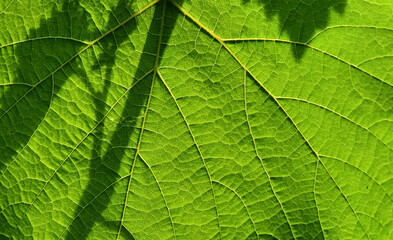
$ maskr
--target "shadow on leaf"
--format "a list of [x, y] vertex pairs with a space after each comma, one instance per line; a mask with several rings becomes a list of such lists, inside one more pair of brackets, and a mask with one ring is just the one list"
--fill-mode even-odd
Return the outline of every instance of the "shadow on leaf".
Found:
[[[1, 151], [0, 172], [0, 178], [5, 178], [8, 170], [16, 164], [18, 158], [37, 132], [38, 128], [45, 122], [47, 114], [51, 111], [51, 104], [67, 79], [63, 77], [57, 77], [56, 73], [63, 70], [57, 70], [61, 65], [71, 59], [73, 55], [86, 45], [83, 40], [88, 41], [93, 27], [91, 15], [76, 1], [65, 1], [60, 6], [53, 4], [51, 10], [51, 17], [40, 20], [39, 27], [30, 29], [27, 35], [27, 40], [4, 48], [1, 57], [8, 61], [9, 71], [8, 81], [15, 84], [9, 86], [1, 87], [0, 103], [7, 103], [0, 110], [0, 147]], [[8, 211], [15, 211], [18, 217], [11, 219], [6, 216], [7, 212], [2, 209], [0, 216], [0, 230], [12, 235], [20, 234], [20, 226], [24, 226], [25, 231], [32, 231], [28, 230], [31, 225], [25, 214], [31, 208], [28, 204], [9, 207]], [[40, 157], [31, 153], [24, 156], [25, 160], [20, 167], [24, 166], [28, 168], [41, 162]], [[7, 198], [7, 187], [0, 182], [1, 199]], [[70, 37], [72, 33], [70, 25], [81, 29], [78, 33], [74, 32], [78, 37], [74, 39]], [[85, 70], [79, 66], [71, 73], [85, 76]], [[34, 186], [34, 179], [27, 178], [23, 181]], [[67, 22], [64, 28], [58, 28], [58, 26]], [[23, 188], [17, 191], [25, 191]], [[83, 22], [78, 21], [83, 18]]]
[[[155, 73], [153, 72], [141, 79], [125, 97], [124, 109], [117, 123], [111, 139], [109, 141], [109, 148], [102, 154], [95, 155], [91, 161], [88, 186], [84, 190], [77, 209], [74, 214], [74, 219], [69, 227], [65, 239], [69, 240], [74, 239], [86, 239], [94, 225], [101, 223], [112, 232], [117, 232], [127, 239], [133, 239], [132, 233], [123, 226], [120, 219], [115, 221], [106, 219], [103, 213], [109, 206], [113, 195], [115, 191], [114, 187], [117, 181], [122, 177], [118, 174], [121, 163], [121, 160], [128, 159], [130, 167], [137, 161], [136, 150], [132, 150], [132, 154], [125, 152], [130, 150], [130, 146], [125, 145], [138, 128], [137, 121], [141, 114], [147, 111], [146, 107], [152, 86]], [[161, 27], [163, 5], [168, 3], [164, 1], [157, 4], [154, 10], [153, 20], [149, 27], [139, 63], [135, 75], [135, 79], [138, 79], [145, 75], [148, 71], [154, 68], [155, 63], [150, 53], [157, 52]], [[116, 47], [112, 44], [119, 44], [122, 38], [117, 37], [120, 34], [124, 34], [124, 39], [126, 39], [131, 31], [135, 31], [136, 23], [132, 20], [114, 32], [115, 38], [109, 45], [103, 47], [109, 51], [109, 55], [102, 58], [105, 59], [113, 59]], [[101, 138], [103, 135], [103, 124], [94, 132], [95, 140], [95, 146], [92, 148], [97, 150], [101, 149]], [[109, 62], [101, 61], [97, 67], [100, 68], [104, 65], [108, 65], [112, 67], [113, 62]], [[168, 27], [164, 30], [168, 36], [172, 30], [172, 27]], [[125, 7], [120, 4], [115, 8], [120, 11]], [[165, 45], [161, 46], [161, 52], [164, 51]], [[127, 156], [132, 156], [129, 158], [124, 158]], [[128, 176], [126, 181], [132, 176]]]
[[[301, 0], [303, 1], [295, 0], [243, 0], [243, 3], [246, 4], [252, 1], [257, 1], [263, 5], [265, 14], [270, 21], [277, 16], [281, 30], [281, 34], [284, 32], [288, 34], [290, 40], [294, 42], [307, 43], [317, 32], [326, 28], [330, 19], [331, 10], [340, 14], [344, 13], [347, 4], [347, 0]], [[304, 54], [306, 47], [298, 44], [292, 44], [293, 55], [299, 60]]]
[[[1, 103], [11, 102], [0, 111], [2, 117], [0, 127], [0, 147], [5, 149], [0, 165], [0, 177], [4, 174], [23, 150], [42, 123], [51, 109], [51, 103], [57, 96], [67, 81], [74, 75], [78, 76], [76, 84], [84, 85], [87, 96], [91, 97], [92, 101], [91, 107], [95, 113], [94, 119], [97, 123], [104, 119], [104, 113], [108, 96], [108, 90], [114, 84], [111, 80], [115, 64], [118, 47], [125, 41], [136, 26], [135, 20], [128, 22], [122, 27], [111, 33], [89, 48], [98, 45], [103, 51], [93, 59], [92, 67], [86, 67], [79, 56], [72, 56], [86, 46], [81, 41], [89, 42], [101, 35], [95, 25], [89, 12], [76, 0], [63, 1], [61, 5], [53, 5], [50, 18], [41, 20], [38, 28], [29, 29], [28, 39], [34, 40], [15, 45], [14, 54], [16, 67], [16, 77], [11, 82], [17, 82], [28, 83], [17, 89], [3, 87], [3, 92], [0, 96]], [[104, 122], [102, 121], [94, 130], [89, 137], [94, 137], [91, 159], [77, 159], [77, 161], [90, 161], [88, 186], [82, 190], [79, 206], [83, 206], [93, 201], [95, 193], [100, 192], [119, 177], [117, 173], [124, 151], [115, 151], [110, 149], [103, 155], [97, 150], [102, 148], [101, 140], [104, 134]], [[134, 131], [133, 127], [150, 89], [149, 79], [145, 78], [135, 86], [137, 90], [127, 95], [126, 106], [111, 140], [110, 145], [119, 145], [118, 141], [119, 135], [126, 143]], [[87, 237], [95, 222], [101, 219], [101, 213], [106, 209], [114, 189], [109, 188], [105, 192], [106, 197], [97, 202], [92, 203], [93, 207], [88, 214], [83, 214], [84, 208], [80, 207], [75, 210], [75, 221], [72, 222], [66, 235], [66, 239], [83, 239]], [[6, 212], [1, 210], [0, 217], [0, 231], [13, 236], [32, 231], [31, 223], [26, 215], [31, 207], [26, 205], [19, 208], [20, 216], [14, 219], [7, 219]], [[119, 0], [108, 21], [108, 30], [119, 24], [118, 16], [125, 13], [129, 17], [127, 10], [129, 2], [125, 0]], [[146, 66], [146, 62], [150, 59], [149, 54], [143, 54], [140, 60], [140, 65], [134, 78], [140, 78], [145, 72], [153, 67], [154, 61], [150, 66]], [[143, 52], [149, 53], [154, 44], [150, 33]], [[98, 83], [89, 79], [87, 71], [92, 72], [102, 80]], [[76, 35], [75, 39], [82, 39], [78, 44], [68, 36]], [[43, 159], [36, 158], [29, 160], [38, 162]], [[46, 36], [64, 36], [65, 38], [55, 38]], [[7, 188], [1, 184], [0, 188], [6, 192]], [[152, 35], [156, 32], [153, 25], [151, 29]], [[67, 73], [63, 72], [70, 64]], [[26, 181], [34, 182], [34, 178]], [[57, 28], [62, 23], [63, 28]], [[72, 161], [72, 157], [65, 161]], [[24, 233], [20, 233], [22, 227]], [[3, 194], [2, 198], [8, 197]]]

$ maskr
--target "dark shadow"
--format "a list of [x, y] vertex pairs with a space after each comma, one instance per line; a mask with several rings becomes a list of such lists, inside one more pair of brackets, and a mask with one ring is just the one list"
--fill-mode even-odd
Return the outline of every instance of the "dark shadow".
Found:
[[[152, 82], [153, 72], [135, 85], [133, 89], [124, 97], [124, 109], [109, 140], [109, 147], [102, 153], [105, 124], [100, 124], [89, 137], [94, 138], [92, 149], [92, 159], [78, 159], [78, 161], [90, 161], [88, 181], [87, 188], [82, 190], [79, 206], [72, 215], [74, 219], [63, 236], [68, 240], [73, 239], [86, 239], [96, 223], [102, 223], [109, 228], [116, 231], [120, 229], [123, 236], [128, 239], [133, 239], [132, 235], [117, 222], [106, 220], [102, 214], [107, 208], [114, 193], [113, 185], [120, 177], [119, 172], [122, 160], [126, 155], [127, 150], [125, 145], [135, 133], [135, 126], [137, 119], [145, 109]], [[27, 144], [31, 135], [40, 125], [50, 106], [52, 95], [57, 95], [67, 78], [49, 78], [41, 83], [24, 98], [30, 104], [24, 109], [11, 110], [14, 114], [3, 114], [31, 87], [25, 86], [16, 91], [10, 87], [3, 87], [0, 93], [0, 103], [5, 103], [0, 110], [0, 116], [5, 115], [0, 120], [0, 150], [2, 154], [0, 161], [0, 175], [4, 170], [6, 165], [10, 163], [22, 146]], [[277, 15], [283, 31], [287, 32], [291, 41], [305, 43], [319, 30], [324, 29], [328, 24], [330, 11], [344, 12], [347, 0], [243, 0], [244, 5], [251, 1], [258, 1], [264, 5], [266, 15], [270, 20]], [[52, 39], [44, 39], [22, 44], [15, 47], [15, 52], [18, 77], [19, 82], [27, 83], [33, 85], [38, 82], [70, 58], [84, 46], [81, 42], [78, 46], [68, 40]], [[109, 87], [113, 84], [110, 80], [113, 74], [118, 46], [128, 39], [129, 34], [136, 29], [136, 23], [134, 19], [127, 23], [95, 44], [100, 46], [103, 50], [90, 70], [102, 77], [102, 87], [98, 88], [92, 85], [88, 78], [85, 67], [77, 61], [78, 57], [72, 61], [73, 73], [78, 75], [94, 99], [92, 106], [95, 110], [95, 121], [99, 121], [104, 117]], [[48, 36], [57, 31], [57, 26], [62, 22], [74, 28], [58, 32], [58, 36], [67, 36], [71, 34], [84, 41], [90, 41], [97, 38], [100, 34], [87, 10], [76, 0], [64, 1], [60, 9], [56, 4], [52, 9], [52, 17], [40, 21], [40, 27], [29, 31], [29, 38], [36, 38], [42, 36]], [[146, 39], [134, 78], [139, 79], [154, 67], [155, 57], [150, 54], [157, 52], [163, 6], [167, 4], [163, 41], [170, 37], [176, 20], [180, 12], [169, 3], [164, 0], [157, 4], [154, 13], [154, 18], [149, 28]], [[129, 3], [127, 0], [120, 0], [112, 11], [113, 15], [108, 22], [108, 29], [112, 28], [125, 19], [119, 19], [115, 16], [124, 16]], [[16, 229], [13, 223], [9, 223], [3, 213], [0, 216], [0, 232], [11, 235]], [[293, 44], [293, 52], [298, 60], [302, 57], [305, 50], [304, 46]], [[165, 51], [165, 45], [161, 45], [161, 52]], [[271, 238], [267, 234], [261, 237]], [[0, 184], [0, 192], [4, 187]]]
[[[127, 148], [126, 144], [135, 132], [135, 126], [137, 119], [145, 109], [150, 92], [153, 77], [155, 73], [153, 72], [140, 81], [125, 97], [124, 109], [120, 117], [120, 121], [116, 123], [116, 127], [109, 142], [110, 148], [102, 155], [97, 152], [93, 152], [95, 156], [91, 161], [88, 186], [84, 190], [78, 207], [74, 214], [75, 218], [69, 227], [65, 239], [69, 240], [74, 239], [78, 240], [87, 238], [93, 226], [98, 223], [103, 224], [112, 231], [116, 231], [120, 230], [120, 234], [127, 239], [133, 239], [132, 234], [117, 221], [110, 221], [104, 218], [102, 214], [107, 208], [114, 193], [114, 183], [121, 177], [118, 173], [120, 167], [121, 161], [126, 154]], [[154, 68], [155, 58], [151, 53], [156, 54], [158, 48], [164, 4], [170, 5], [165, 1], [156, 4], [154, 12], [154, 16], [148, 31], [141, 57], [138, 64], [135, 79], [138, 79], [145, 75], [148, 71]], [[117, 44], [124, 38], [117, 35], [124, 35], [125, 40], [129, 34], [136, 26], [136, 22], [132, 20], [114, 32], [115, 41], [112, 40], [105, 48], [109, 50], [109, 55], [102, 59], [106, 59], [116, 52], [110, 50], [115, 48], [113, 44]], [[95, 146], [92, 148], [98, 151], [101, 149], [101, 138], [103, 135], [103, 124], [94, 131]], [[170, 25], [166, 24], [164, 28], [164, 36], [170, 36], [174, 25]], [[161, 45], [161, 52], [165, 51], [165, 45]], [[122, 10], [125, 7], [120, 5], [116, 9]], [[106, 64], [104, 61], [98, 64], [101, 67]], [[129, 164], [132, 165], [133, 155]], [[156, 76], [156, 81], [159, 81], [158, 76]]]
[[[62, 236], [67, 240], [74, 239], [81, 240], [86, 239], [95, 225], [100, 223], [113, 231], [119, 231], [126, 239], [133, 239], [132, 234], [117, 221], [110, 221], [102, 215], [110, 203], [111, 198], [115, 192], [113, 186], [120, 177], [119, 172], [122, 160], [126, 155], [127, 149], [125, 145], [136, 131], [135, 123], [145, 108], [150, 91], [154, 72], [135, 85], [124, 98], [124, 109], [109, 140], [109, 147], [101, 145], [105, 131], [105, 121], [98, 125], [88, 138], [93, 138], [92, 155], [91, 159], [70, 159], [66, 161], [86, 161], [90, 162], [87, 188], [81, 189], [81, 196], [76, 209], [72, 214], [74, 220], [70, 224]], [[13, 159], [17, 154], [18, 146], [23, 146], [27, 144], [31, 135], [40, 125], [50, 107], [52, 97], [56, 95], [68, 79], [64, 77], [44, 78], [84, 47], [83, 42], [77, 46], [68, 40], [52, 39], [43, 39], [24, 44], [16, 45], [14, 53], [16, 60], [19, 81], [33, 85], [40, 82], [22, 101], [29, 101], [29, 106], [25, 109], [18, 109], [12, 114], [4, 114], [6, 120], [0, 122], [0, 150], [10, 148], [0, 160], [0, 175], [9, 158]], [[104, 112], [107, 107], [108, 90], [113, 83], [110, 81], [115, 65], [118, 46], [128, 39], [129, 34], [136, 29], [136, 23], [134, 19], [124, 25], [102, 39], [92, 47], [99, 45], [103, 50], [91, 69], [86, 69], [78, 56], [71, 61], [73, 71], [66, 74], [77, 75], [93, 97], [92, 107], [95, 111], [95, 119], [98, 123], [104, 116]], [[63, 1], [62, 6], [53, 5], [51, 18], [40, 20], [40, 27], [29, 31], [29, 39], [45, 36], [50, 36], [58, 30], [57, 26], [61, 23], [67, 23], [70, 28], [82, 30], [80, 32], [70, 29], [60, 32], [55, 36], [71, 36], [70, 31], [78, 40], [91, 41], [101, 35], [93, 22], [89, 12], [76, 0]], [[156, 4], [153, 21], [150, 25], [134, 79], [138, 79], [154, 68], [155, 56], [158, 47], [164, 4], [167, 8], [163, 37], [163, 43], [171, 36], [173, 28], [180, 13], [169, 1], [164, 0]], [[23, 211], [18, 216], [22, 216], [24, 222], [8, 222], [4, 213], [0, 213], [0, 227], [1, 237], [8, 235], [15, 235], [20, 230], [14, 226], [20, 224], [26, 226], [29, 222]], [[108, 22], [108, 29], [112, 28], [122, 21], [115, 16], [124, 15], [129, 3], [127, 0], [120, 0], [112, 11], [114, 13]], [[19, 92], [9, 89], [1, 95], [0, 103], [9, 99], [16, 100], [31, 88], [27, 86]], [[102, 87], [98, 88], [89, 81], [87, 71], [91, 71], [102, 77]], [[165, 43], [161, 47], [161, 53], [165, 51]], [[0, 185], [0, 190], [7, 190], [4, 186]], [[1, 115], [5, 111], [2, 106]], [[14, 103], [8, 100], [10, 106]], [[160, 81], [157, 76], [155, 81]], [[27, 121], [29, 126], [24, 126]]]
[[[93, 97], [92, 107], [95, 111], [95, 119], [98, 123], [103, 118], [110, 85], [118, 46], [128, 39], [129, 34], [136, 29], [136, 20], [131, 20], [124, 25], [102, 39], [92, 47], [99, 45], [103, 51], [99, 56], [91, 69], [86, 69], [78, 57], [72, 59], [68, 65], [72, 65], [72, 72], [67, 72], [67, 77], [53, 77], [49, 75], [86, 45], [59, 39], [42, 39], [16, 45], [14, 55], [16, 59], [17, 82], [30, 84], [19, 90], [3, 88], [0, 101], [7, 106], [1, 106], [0, 115], [8, 116], [0, 124], [0, 150], [6, 150], [0, 162], [0, 175], [8, 164], [16, 157], [20, 149], [28, 143], [30, 137], [42, 122], [50, 108], [52, 98], [56, 95], [70, 75], [77, 75]], [[119, 222], [108, 221], [101, 215], [107, 207], [114, 192], [112, 185], [121, 177], [118, 173], [122, 159], [127, 152], [124, 144], [128, 142], [135, 130], [135, 123], [143, 110], [150, 92], [153, 77], [152, 73], [136, 84], [133, 88], [125, 97], [125, 106], [109, 142], [109, 149], [101, 155], [105, 125], [100, 123], [90, 136], [94, 138], [92, 150], [92, 159], [77, 159], [77, 161], [90, 161], [88, 183], [82, 194], [76, 210], [73, 214], [74, 219], [63, 236], [67, 239], [86, 239], [93, 226], [98, 222], [104, 223], [108, 227], [117, 231], [120, 227]], [[40, 21], [39, 28], [29, 30], [29, 39], [51, 36], [73, 36], [77, 39], [88, 42], [102, 35], [96, 27], [89, 12], [76, 0], [63, 1], [61, 6], [53, 5], [51, 17]], [[155, 54], [158, 48], [162, 17], [163, 5], [171, 5], [165, 1], [158, 3], [154, 13], [154, 18], [149, 28], [134, 79], [139, 79], [152, 69], [155, 63]], [[120, 0], [112, 11], [112, 16], [109, 20], [107, 28], [111, 29], [131, 15], [126, 11], [129, 2], [125, 0]], [[3, 212], [0, 216], [0, 232], [14, 236], [19, 230], [16, 225], [31, 225], [22, 212], [22, 218], [17, 222], [8, 222]], [[167, 21], [172, 23], [165, 26], [163, 39], [168, 38], [171, 34], [178, 12], [173, 10], [174, 14]], [[87, 70], [96, 72], [102, 79], [102, 87], [93, 86], [87, 75]], [[132, 234], [122, 227], [121, 234], [127, 238], [132, 238]], [[61, 23], [71, 27], [62, 32], [56, 27]], [[9, 113], [3, 114], [26, 93], [29, 93], [19, 102], [16, 107], [10, 108]], [[24, 100], [29, 106], [24, 109], [18, 109], [19, 105]], [[6, 190], [5, 186], [0, 185], [0, 189]], [[162, 45], [161, 52], [166, 48]], [[28, 121], [29, 127], [25, 126]]]
[[[246, 4], [251, 1], [257, 1], [264, 5], [265, 14], [270, 21], [276, 16], [278, 17], [279, 23], [282, 29], [281, 31], [285, 32], [289, 35], [289, 39], [294, 42], [307, 43], [317, 32], [326, 28], [330, 18], [330, 12], [335, 11], [340, 14], [344, 13], [347, 4], [347, 0], [243, 0], [243, 3]], [[302, 45], [292, 44], [293, 55], [299, 60], [304, 54], [306, 47]]]
[[[55, 84], [50, 74], [63, 63], [72, 57], [72, 56], [86, 45], [84, 43], [72, 40], [48, 38], [46, 36], [58, 36], [68, 38], [72, 36], [81, 41], [90, 41], [89, 37], [95, 37], [90, 31], [95, 28], [90, 15], [86, 10], [75, 1], [65, 1], [59, 10], [56, 4], [52, 5], [51, 17], [46, 19], [41, 19], [38, 28], [30, 29], [28, 35], [27, 39], [35, 39], [35, 40], [17, 44], [12, 46], [8, 46], [0, 50], [1, 57], [5, 58], [8, 62], [3, 65], [7, 65], [6, 72], [13, 73], [5, 77], [10, 81], [23, 84], [4, 86], [0, 86], [0, 149], [1, 153], [0, 162], [0, 176], [3, 174], [6, 168], [13, 160], [28, 142], [30, 138], [42, 122], [49, 108], [52, 96], [56, 94], [57, 90], [63, 85], [65, 79], [56, 79]], [[64, 26], [73, 26], [73, 29], [81, 29], [79, 32], [66, 28], [64, 30], [57, 28], [61, 24]], [[15, 73], [16, 77], [11, 77]]]
[[[0, 115], [4, 117], [0, 125], [0, 148], [2, 152], [0, 162], [0, 176], [4, 173], [7, 165], [11, 164], [40, 125], [48, 112], [52, 99], [71, 75], [77, 75], [88, 90], [88, 94], [92, 96], [92, 107], [95, 111], [95, 121], [100, 121], [104, 116], [108, 91], [112, 84], [111, 79], [117, 48], [128, 38], [128, 34], [134, 30], [135, 22], [128, 23], [123, 27], [106, 36], [88, 50], [98, 45], [103, 51], [96, 59], [91, 69], [86, 69], [78, 57], [74, 58], [66, 65], [72, 65], [72, 71], [67, 72], [67, 77], [57, 77], [55, 72], [54, 77], [50, 74], [87, 45], [83, 43], [76, 43], [72, 40], [47, 38], [47, 36], [61, 36], [65, 37], [76, 36], [75, 39], [88, 42], [102, 35], [93, 22], [92, 17], [84, 7], [76, 0], [63, 1], [61, 6], [53, 5], [50, 18], [40, 20], [39, 28], [29, 30], [28, 39], [44, 38], [15, 45], [14, 53], [17, 73], [16, 82], [29, 83], [21, 88], [3, 87], [0, 96], [1, 103], [6, 103], [1, 106]], [[117, 176], [113, 175], [118, 169], [120, 162], [111, 161], [117, 159], [107, 155], [102, 159], [93, 151], [94, 159], [84, 159], [91, 161], [89, 183], [82, 196], [81, 204], [88, 199], [88, 195], [101, 184], [103, 175], [112, 182]], [[125, 0], [120, 0], [117, 4], [115, 9], [111, 10], [111, 17], [108, 22], [107, 30], [111, 29], [130, 16], [127, 8], [129, 3]], [[16, 226], [21, 224], [26, 225], [30, 224], [25, 216], [19, 220], [8, 222], [4, 212], [0, 212], [0, 231], [10, 235], [20, 230]], [[135, 103], [125, 112], [137, 115], [143, 105], [144, 97], [143, 91], [151, 89], [139, 87], [139, 94], [129, 98]], [[95, 136], [93, 150], [101, 149], [101, 140], [103, 133], [103, 123], [95, 129]], [[86, 73], [87, 70], [96, 72], [102, 79], [100, 86], [93, 86]], [[134, 77], [138, 78], [146, 69], [139, 67], [140, 72]], [[67, 28], [62, 31], [57, 28], [60, 23]], [[111, 168], [106, 171], [102, 170], [104, 165]], [[150, 42], [145, 50], [149, 53]], [[4, 186], [0, 184], [0, 189], [7, 190]], [[28, 105], [19, 110], [21, 104]], [[27, 211], [28, 207], [22, 209], [22, 217], [23, 211]], [[100, 184], [96, 184], [96, 180], [100, 180]], [[11, 107], [17, 102], [17, 106]], [[115, 135], [121, 135], [117, 131]]]
[[9, 240], [10, 238], [4, 235], [0, 234], [0, 240]]
[[[1, 105], [0, 114], [0, 179], [6, 172], [8, 167], [12, 164], [43, 122], [50, 108], [52, 100], [67, 80], [63, 77], [57, 78], [52, 73], [84, 47], [86, 46], [85, 42], [90, 41], [98, 31], [95, 27], [90, 14], [75, 0], [64, 1], [61, 5], [52, 4], [51, 17], [40, 20], [38, 28], [33, 28], [29, 30], [27, 39], [34, 39], [4, 48], [0, 53], [1, 57], [11, 59], [8, 63], [7, 71], [16, 75], [15, 77], [8, 76], [10, 82], [24, 83], [22, 85], [0, 86], [0, 101]], [[30, 224], [27, 218], [23, 217], [19, 220], [15, 219], [9, 220], [1, 208], [0, 217], [0, 231], [6, 234], [14, 235], [21, 231], [16, 227], [21, 224], [25, 226]], [[74, 63], [72, 74], [86, 76], [84, 68]], [[28, 208], [28, 206], [17, 205], [19, 209], [7, 209], [14, 212], [20, 218]], [[6, 198], [7, 189], [0, 180], [0, 199]], [[30, 161], [40, 161], [37, 157], [32, 157]], [[60, 24], [67, 27], [59, 29]], [[75, 36], [74, 40], [70, 40], [71, 36]], [[34, 181], [28, 179], [24, 182]], [[54, 36], [61, 38], [47, 37]], [[72, 25], [74, 30], [70, 30]]]

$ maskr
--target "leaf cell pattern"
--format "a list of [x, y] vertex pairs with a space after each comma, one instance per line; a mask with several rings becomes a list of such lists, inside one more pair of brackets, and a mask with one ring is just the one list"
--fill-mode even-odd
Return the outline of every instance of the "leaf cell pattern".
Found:
[[385, 0], [361, 1], [356, 0], [283, 0], [205, 1], [159, 0], [115, 1], [103, 0], [75, 1], [7, 0], [0, 3], [0, 117], [0, 239], [389, 239], [393, 238], [393, 158], [393, 67], [393, 2]]

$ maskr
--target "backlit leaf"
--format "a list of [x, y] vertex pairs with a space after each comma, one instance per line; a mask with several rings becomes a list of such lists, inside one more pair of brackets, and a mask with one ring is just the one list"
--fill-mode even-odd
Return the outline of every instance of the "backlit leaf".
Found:
[[393, 67], [393, 2], [389, 0], [245, 0], [239, 1], [199, 0], [4, 0], [0, 5], [0, 239], [328, 239], [393, 239]]

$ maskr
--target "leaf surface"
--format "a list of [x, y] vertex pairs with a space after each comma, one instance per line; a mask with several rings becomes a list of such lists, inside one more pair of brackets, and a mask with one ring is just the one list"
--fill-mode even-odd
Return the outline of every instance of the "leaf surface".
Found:
[[70, 1], [10, 0], [0, 2], [0, 101], [0, 239], [391, 239], [393, 235], [393, 166], [393, 42], [393, 3], [388, 0], [359, 1], [355, 0], [286, 0], [200, 1], [162, 0], [112, 1], [106, 0]]

